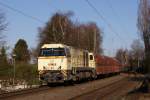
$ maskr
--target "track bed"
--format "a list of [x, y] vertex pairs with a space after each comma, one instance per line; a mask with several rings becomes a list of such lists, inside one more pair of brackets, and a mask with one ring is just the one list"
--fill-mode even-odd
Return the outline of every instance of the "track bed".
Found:
[[[128, 75], [118, 75], [116, 76], [115, 76], [103, 79], [92, 81], [91, 81], [84, 83], [71, 85], [67, 86], [62, 86], [54, 87], [44, 90], [39, 91], [41, 92], [34, 92], [22, 95], [18, 95], [10, 98], [4, 99], [2, 100], [60, 100], [77, 99], [83, 99], [87, 100], [87, 98], [91, 100], [92, 100], [96, 97], [97, 98], [108, 96], [117, 96], [118, 93], [120, 93], [119, 91], [123, 89], [127, 89], [127, 87], [131, 89], [132, 88], [134, 88], [140, 83], [129, 81]], [[121, 94], [120, 96], [122, 96], [122, 94], [126, 93], [126, 90], [125, 92], [121, 92]], [[131, 86], [129, 85], [125, 85], [127, 84], [131, 84]], [[117, 89], [117, 92], [113, 92], [116, 91]], [[129, 91], [128, 89], [127, 91]]]

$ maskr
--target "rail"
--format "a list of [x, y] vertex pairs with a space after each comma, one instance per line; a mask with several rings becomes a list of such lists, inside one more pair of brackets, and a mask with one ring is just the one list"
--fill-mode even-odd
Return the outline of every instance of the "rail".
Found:
[[37, 92], [50, 89], [52, 87], [44, 86], [40, 86], [38, 87], [32, 88], [20, 90], [15, 91], [11, 92], [1, 93], [0, 95], [0, 99], [8, 98], [13, 97], [18, 95], [22, 95], [30, 93]]
[[[84, 99], [84, 96], [87, 97], [85, 96], [89, 97], [91, 96], [87, 96], [95, 93], [98, 91], [101, 91], [99, 95], [100, 95], [101, 99], [102, 98], [112, 93], [122, 87], [122, 84], [126, 84], [125, 80], [129, 80], [129, 77], [124, 77], [124, 78], [117, 80], [111, 83], [101, 87], [95, 89], [82, 94], [81, 94], [69, 99], [70, 100], [82, 99], [82, 96]], [[136, 89], [140, 87], [142, 82], [140, 81], [139, 81], [137, 86], [133, 88]], [[106, 90], [108, 91], [105, 91]]]
[[97, 91], [101, 89], [106, 89], [104, 88], [109, 87], [123, 80], [127, 79], [127, 77], [124, 78], [119, 80], [118, 80], [112, 83], [106, 85], [102, 87], [92, 90], [82, 94], [76, 96], [68, 100], [75, 100], [80, 97], [90, 94], [93, 92]]

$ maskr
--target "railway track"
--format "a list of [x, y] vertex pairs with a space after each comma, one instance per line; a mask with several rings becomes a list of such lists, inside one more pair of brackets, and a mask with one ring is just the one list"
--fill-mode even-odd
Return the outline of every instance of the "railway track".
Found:
[[[118, 80], [114, 82], [104, 86], [88, 92], [82, 94], [74, 97], [69, 100], [88, 100], [86, 99], [95, 100], [116, 100], [116, 98], [123, 97], [126, 92], [127, 94], [127, 90], [126, 87], [133, 87], [133, 84], [129, 84], [128, 80], [129, 80], [128, 78], [125, 78]], [[141, 81], [140, 84], [139, 82], [137, 86], [140, 86], [141, 85]], [[135, 88], [137, 88], [136, 86]]]
[[1, 93], [0, 96], [0, 100], [1, 100], [13, 97], [20, 95], [25, 95], [31, 93], [33, 93], [45, 90], [48, 90], [52, 87], [49, 87], [45, 85], [46, 86], [41, 86], [33, 88], [20, 90], [15, 91], [11, 92]]
[[[96, 94], [96, 92], [100, 92], [99, 93], [98, 97], [101, 97], [102, 98], [108, 95], [114, 91], [122, 87], [121, 86], [120, 84], [125, 84], [125, 80], [129, 79], [128, 78], [124, 78], [119, 80], [118, 80], [114, 82], [104, 86], [96, 89], [82, 94], [74, 97], [69, 100], [82, 100], [80, 99], [85, 100], [86, 100], [90, 98], [92, 99], [90, 100], [93, 100], [93, 94]], [[100, 100], [98, 98], [94, 98], [94, 100]]]

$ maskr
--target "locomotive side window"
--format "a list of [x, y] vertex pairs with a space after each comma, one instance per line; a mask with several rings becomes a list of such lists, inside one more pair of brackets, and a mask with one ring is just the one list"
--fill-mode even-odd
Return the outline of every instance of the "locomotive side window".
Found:
[[90, 60], [93, 60], [93, 55], [90, 55]]
[[40, 50], [40, 54], [38, 55], [43, 56], [65, 56], [65, 52], [64, 48], [43, 48]]

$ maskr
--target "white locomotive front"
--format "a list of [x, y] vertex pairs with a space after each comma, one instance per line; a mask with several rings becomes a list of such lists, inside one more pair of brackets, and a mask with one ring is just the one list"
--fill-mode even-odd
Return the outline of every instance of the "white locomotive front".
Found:
[[[41, 48], [40, 53], [38, 59], [38, 69], [40, 78], [42, 81], [46, 81], [47, 83], [51, 83], [69, 81], [75, 81], [87, 78], [94, 78], [95, 76], [95, 62], [94, 57], [92, 53], [88, 53], [88, 51], [75, 48], [61, 44], [44, 44]], [[90, 65], [92, 66], [89, 66]]]

